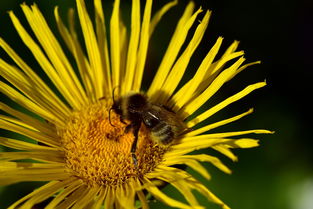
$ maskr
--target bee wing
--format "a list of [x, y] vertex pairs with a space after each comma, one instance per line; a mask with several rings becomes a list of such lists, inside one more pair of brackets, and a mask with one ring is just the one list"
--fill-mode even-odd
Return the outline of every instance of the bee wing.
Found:
[[[188, 132], [189, 129], [188, 128], [181, 118], [176, 113], [165, 107], [161, 105], [152, 105], [152, 109], [157, 112], [154, 114], [159, 120], [163, 121], [171, 126], [175, 135], [175, 138], [180, 136]], [[152, 110], [151, 112], [153, 112]]]

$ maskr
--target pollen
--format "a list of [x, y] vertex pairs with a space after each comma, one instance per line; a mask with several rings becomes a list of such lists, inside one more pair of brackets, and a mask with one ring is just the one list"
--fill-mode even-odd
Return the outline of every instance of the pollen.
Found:
[[153, 170], [162, 160], [163, 155], [167, 149], [152, 142], [149, 130], [143, 125], [141, 125], [136, 152], [138, 163], [136, 166], [131, 158], [131, 147], [134, 140], [133, 130], [127, 127], [131, 124], [127, 121], [121, 121], [120, 116], [110, 109], [112, 103], [102, 100], [97, 103], [89, 106], [79, 111], [73, 113], [67, 122], [66, 126], [58, 129], [65, 155], [66, 165], [73, 174], [84, 181], [89, 185], [115, 186], [126, 183], [131, 178], [141, 178], [147, 173]]

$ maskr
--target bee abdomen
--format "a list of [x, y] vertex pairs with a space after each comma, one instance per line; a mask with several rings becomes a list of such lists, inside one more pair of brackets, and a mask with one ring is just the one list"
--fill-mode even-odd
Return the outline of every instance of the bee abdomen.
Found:
[[166, 145], [173, 141], [174, 137], [174, 133], [170, 125], [160, 122], [162, 123], [159, 123], [151, 129], [152, 134], [158, 139], [158, 141], [165, 145]]

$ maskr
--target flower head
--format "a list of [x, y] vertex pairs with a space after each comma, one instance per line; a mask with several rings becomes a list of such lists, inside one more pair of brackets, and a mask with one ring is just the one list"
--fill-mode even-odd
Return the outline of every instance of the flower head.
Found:
[[[0, 46], [12, 58], [14, 65], [0, 58], [0, 74], [7, 82], [0, 82], [0, 91], [13, 101], [40, 117], [34, 117], [1, 102], [0, 107], [6, 114], [0, 115], [0, 128], [17, 133], [38, 142], [33, 143], [14, 138], [0, 137], [0, 145], [18, 150], [14, 152], [0, 152], [0, 186], [25, 181], [47, 181], [47, 183], [10, 206], [10, 208], [29, 208], [50, 198], [45, 208], [102, 208], [135, 208], [136, 200], [143, 209], [149, 208], [147, 193], [171, 206], [179, 208], [205, 208], [200, 206], [192, 191], [197, 191], [223, 208], [229, 208], [209, 190], [190, 174], [176, 165], [187, 165], [209, 180], [210, 175], [200, 162], [208, 162], [227, 173], [232, 173], [218, 158], [205, 154], [189, 154], [195, 150], [212, 148], [236, 161], [236, 156], [231, 152], [231, 148], [248, 148], [258, 146], [258, 140], [238, 137], [246, 134], [271, 133], [266, 130], [252, 130], [222, 133], [210, 133], [212, 129], [235, 121], [252, 112], [252, 109], [239, 115], [198, 128], [197, 124], [253, 91], [264, 86], [265, 82], [250, 85], [236, 94], [200, 113], [195, 112], [219, 90], [221, 86], [247, 67], [258, 62], [244, 64], [243, 51], [237, 51], [238, 41], [233, 42], [221, 57], [216, 58], [224, 38], [220, 37], [209, 51], [191, 79], [178, 88], [191, 57], [203, 38], [211, 13], [207, 10], [199, 23], [196, 21], [201, 9], [194, 11], [194, 3], [189, 3], [179, 21], [155, 76], [148, 90], [142, 93], [150, 106], [133, 119], [112, 106], [122, 99], [131, 92], [141, 92], [149, 41], [157, 24], [163, 16], [177, 1], [169, 2], [152, 16], [152, 0], [146, 1], [142, 18], [140, 11], [140, 0], [133, 0], [131, 16], [131, 29], [128, 34], [119, 12], [120, 0], [115, 0], [109, 28], [105, 27], [105, 18], [100, 0], [94, 0], [95, 18], [94, 23], [90, 18], [83, 0], [76, 0], [78, 15], [84, 42], [80, 42], [74, 26], [74, 11], [69, 9], [69, 28], [61, 21], [57, 6], [54, 13], [59, 31], [70, 53], [66, 54], [51, 30], [37, 6], [21, 6], [36, 40], [25, 29], [13, 12], [8, 12], [17, 32], [55, 88], [51, 89], [41, 77], [34, 72], [4, 40], [0, 38]], [[165, 183], [170, 184], [185, 196], [186, 203], [175, 200], [162, 192], [159, 187]], [[183, 123], [187, 130], [179, 134], [174, 131], [178, 122]], [[171, 139], [169, 144], [158, 143], [158, 139], [164, 134]], [[190, 40], [183, 49], [189, 31], [196, 24], [196, 29]], [[153, 123], [160, 126], [148, 125], [153, 120], [143, 117], [146, 113], [154, 117]], [[170, 121], [166, 115], [159, 116], [163, 111], [175, 118]], [[69, 62], [69, 57], [73, 58], [73, 63]], [[122, 105], [123, 110], [131, 111]], [[31, 161], [21, 161], [29, 158]]]

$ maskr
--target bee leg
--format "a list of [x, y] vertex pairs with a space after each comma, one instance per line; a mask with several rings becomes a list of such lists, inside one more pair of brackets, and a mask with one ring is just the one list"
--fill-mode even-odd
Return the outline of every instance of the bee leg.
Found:
[[127, 124], [121, 116], [120, 118], [120, 122], [124, 123], [122, 124]]
[[136, 151], [138, 139], [138, 135], [140, 127], [140, 123], [133, 123], [132, 126], [133, 130], [134, 140], [131, 147], [131, 152], [132, 158], [136, 169], [137, 167], [138, 169], [138, 161], [135, 153]]

